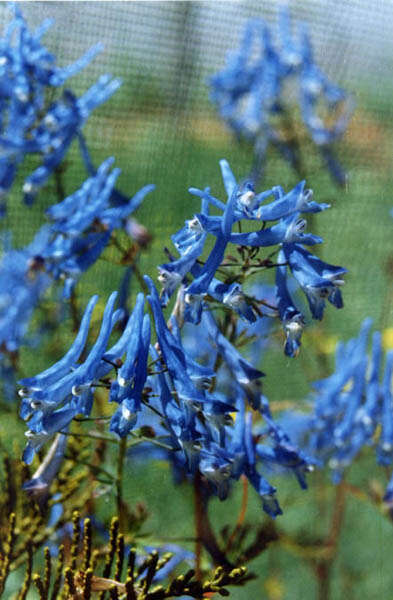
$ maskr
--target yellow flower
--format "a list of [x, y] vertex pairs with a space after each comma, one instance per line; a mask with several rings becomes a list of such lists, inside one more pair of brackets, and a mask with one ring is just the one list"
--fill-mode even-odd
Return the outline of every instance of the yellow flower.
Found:
[[389, 327], [384, 330], [382, 334], [382, 344], [385, 351], [392, 349], [393, 349], [393, 327]]

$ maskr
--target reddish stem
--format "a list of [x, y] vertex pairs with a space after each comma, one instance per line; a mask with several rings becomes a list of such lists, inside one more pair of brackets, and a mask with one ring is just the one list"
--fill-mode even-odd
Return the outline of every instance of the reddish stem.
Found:
[[225, 551], [226, 553], [230, 550], [237, 535], [244, 521], [247, 509], [248, 497], [248, 480], [243, 474], [241, 477], [243, 489], [241, 506], [238, 518], [236, 524], [232, 533], [228, 540]]

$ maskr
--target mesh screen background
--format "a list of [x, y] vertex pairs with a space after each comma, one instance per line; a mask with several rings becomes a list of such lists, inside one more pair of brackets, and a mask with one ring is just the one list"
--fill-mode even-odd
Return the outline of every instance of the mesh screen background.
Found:
[[[206, 79], [223, 66], [227, 51], [237, 47], [247, 19], [258, 15], [274, 26], [281, 1], [261, 0], [250, 2], [19, 2], [28, 26], [33, 29], [48, 16], [56, 21], [42, 41], [63, 66], [72, 62], [100, 40], [106, 49], [68, 84], [80, 95], [106, 71], [123, 79], [123, 86], [107, 103], [95, 110], [83, 130], [96, 165], [112, 154], [122, 171], [119, 181], [120, 190], [131, 197], [144, 184], [155, 183], [157, 187], [138, 211], [137, 218], [155, 234], [151, 254], [143, 256], [141, 269], [156, 277], [156, 265], [164, 261], [163, 247], [169, 244], [169, 235], [181, 227], [199, 207], [186, 191], [189, 186], [202, 188], [209, 184], [217, 198], [224, 195], [217, 161], [227, 157], [236, 175], [243, 177], [250, 165], [250, 153], [238, 147], [209, 102]], [[315, 347], [334, 348], [335, 340], [357, 334], [362, 319], [371, 315], [393, 346], [392, 289], [386, 266], [392, 253], [393, 164], [393, 4], [392, 0], [305, 0], [289, 3], [293, 22], [301, 20], [308, 22], [317, 61], [330, 78], [352, 93], [358, 103], [347, 133], [338, 147], [349, 176], [349, 192], [336, 188], [326, 176], [310, 171], [306, 179], [318, 202], [331, 202], [333, 209], [315, 217], [308, 229], [326, 239], [317, 253], [330, 263], [346, 266], [349, 271], [344, 291], [345, 309], [338, 311], [329, 305], [323, 323], [308, 323], [301, 352], [295, 362], [283, 355], [281, 325], [277, 324], [274, 349], [262, 357], [262, 368], [268, 375], [264, 380], [264, 391], [271, 402], [304, 398], [310, 390], [310, 382], [320, 377], [320, 366], [314, 359]], [[355, 500], [346, 514], [345, 541], [335, 568], [345, 582], [333, 588], [334, 597], [388, 598], [391, 593], [391, 523], [376, 518], [376, 511]], [[192, 522], [192, 498], [183, 487], [173, 489], [170, 473], [156, 467], [143, 473], [131, 464], [128, 476], [133, 502], [142, 487], [150, 495], [148, 505], [151, 510], [149, 528], [165, 539], [169, 520], [177, 536], [187, 533], [185, 522]], [[274, 546], [272, 552], [263, 554], [256, 569], [261, 578], [230, 595], [235, 599], [262, 598], [316, 598], [309, 568], [285, 551], [281, 555]], [[51, 181], [31, 210], [21, 200], [23, 177], [32, 171], [23, 166], [10, 199], [9, 214], [0, 226], [13, 231], [16, 245], [26, 244], [45, 220], [44, 208], [57, 201]], [[280, 481], [280, 500], [285, 508], [282, 524], [290, 531], [301, 524], [305, 537], [319, 531], [321, 513], [313, 513], [309, 504], [301, 515], [299, 507], [307, 501], [292, 481], [287, 487]], [[93, 292], [106, 299], [110, 290], [118, 289], [121, 274], [109, 262], [101, 261], [84, 276], [78, 290], [82, 306]], [[74, 144], [67, 157], [66, 193], [73, 193], [87, 177]], [[269, 162], [264, 188], [278, 184], [289, 190], [298, 180], [282, 161]], [[281, 576], [287, 587], [280, 595], [270, 595], [262, 580], [274, 579]], [[33, 374], [48, 366], [38, 351], [25, 371]], [[224, 526], [227, 515], [216, 499], [210, 508]], [[11, 19], [6, 2], [0, 3], [0, 27]], [[375, 458], [369, 459], [369, 474], [375, 471]], [[135, 472], [141, 479], [134, 483]], [[259, 515], [259, 503], [253, 514]]]

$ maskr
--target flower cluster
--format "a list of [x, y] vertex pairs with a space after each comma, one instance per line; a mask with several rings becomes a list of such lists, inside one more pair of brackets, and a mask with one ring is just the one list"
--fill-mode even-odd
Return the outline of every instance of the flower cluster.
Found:
[[[342, 89], [330, 82], [326, 76], [315, 63], [309, 35], [306, 28], [302, 23], [297, 39], [292, 35], [288, 11], [284, 9], [279, 14], [279, 31], [280, 43], [275, 47], [270, 29], [262, 20], [254, 19], [248, 22], [239, 48], [228, 56], [226, 67], [211, 78], [211, 99], [217, 106], [221, 116], [238, 137], [252, 141], [257, 160], [262, 162], [269, 144], [274, 144], [294, 168], [298, 166], [297, 150], [289, 140], [289, 132], [284, 133], [277, 125], [277, 120], [286, 130], [289, 118], [284, 99], [284, 85], [287, 79], [296, 79], [298, 86], [298, 95], [301, 117], [313, 141], [320, 149], [333, 176], [342, 184], [346, 179], [338, 163], [334, 158], [330, 147], [345, 131], [353, 109], [352, 101]], [[328, 117], [323, 118], [320, 114], [322, 104]]]
[[[27, 341], [26, 336], [33, 312], [52, 283], [57, 280], [64, 281], [63, 297], [68, 298], [81, 275], [94, 264], [110, 241], [113, 230], [125, 228], [129, 216], [140, 204], [144, 198], [155, 186], [149, 185], [138, 191], [131, 199], [119, 205], [114, 188], [120, 169], [111, 169], [114, 158], [108, 158], [98, 169], [95, 176], [89, 177], [78, 191], [48, 209], [47, 214], [51, 222], [41, 227], [30, 244], [18, 250], [10, 248], [10, 244], [5, 240], [4, 254], [0, 262], [0, 346], [2, 350], [0, 361], [2, 368], [6, 368], [7, 358]], [[11, 371], [3, 374], [11, 375]]]
[[34, 153], [42, 156], [42, 164], [27, 177], [23, 188], [26, 203], [32, 203], [37, 192], [63, 160], [72, 141], [81, 135], [81, 130], [92, 111], [109, 98], [120, 85], [120, 80], [104, 75], [86, 92], [78, 99], [70, 90], [65, 90], [61, 99], [48, 104], [49, 92], [63, 85], [68, 79], [86, 66], [102, 48], [101, 43], [94, 46], [83, 56], [74, 63], [64, 68], [57, 66], [55, 57], [41, 43], [41, 39], [51, 24], [51, 20], [45, 20], [35, 32], [30, 32], [17, 4], [12, 4], [13, 18], [0, 41], [0, 120], [1, 124], [0, 147], [0, 192], [2, 199], [2, 213], [5, 209], [4, 199], [14, 182], [18, 167], [27, 155]]
[[[138, 294], [135, 306], [118, 341], [108, 349], [109, 337], [122, 314], [122, 310], [115, 310], [116, 293], [111, 294], [105, 309], [100, 331], [90, 351], [85, 350], [90, 321], [97, 297], [92, 298], [86, 308], [78, 334], [65, 356], [44, 372], [21, 381], [21, 416], [29, 421], [28, 442], [23, 457], [26, 462], [31, 462], [35, 453], [57, 432], [65, 432], [75, 416], [92, 414], [95, 387], [105, 385], [109, 388], [109, 401], [118, 405], [110, 421], [110, 431], [122, 437], [148, 426], [153, 442], [170, 451], [171, 459], [186, 474], [201, 473], [221, 499], [227, 498], [230, 481], [245, 475], [260, 495], [265, 511], [274, 516], [282, 512], [275, 497], [275, 489], [261, 473], [276, 465], [294, 472], [301, 485], [305, 487], [304, 475], [313, 462], [295, 448], [287, 436], [271, 417], [267, 401], [261, 394], [257, 381], [263, 374], [246, 361], [220, 331], [212, 314], [206, 311], [203, 329], [207, 330], [212, 355], [219, 356], [229, 370], [223, 385], [232, 386], [233, 393], [225, 396], [220, 390], [214, 391], [215, 370], [195, 361], [184, 348], [180, 330], [174, 314], [166, 324], [157, 290], [149, 277], [144, 278], [149, 291], [147, 298], [153, 315], [157, 344], [152, 347], [150, 317], [145, 311], [144, 294]], [[265, 428], [258, 422], [258, 432], [253, 431], [253, 414], [263, 416]], [[251, 401], [255, 412], [246, 411], [247, 400]], [[108, 380], [107, 376], [114, 368], [117, 376]], [[152, 428], [152, 413], [156, 420]]]
[[[314, 383], [315, 392], [312, 399], [313, 411], [308, 415], [294, 415], [287, 417], [286, 424], [295, 423], [291, 430], [297, 430], [296, 437], [307, 450], [311, 454], [326, 462], [332, 471], [333, 481], [337, 484], [341, 479], [343, 474], [364, 446], [375, 446], [378, 464], [387, 466], [393, 464], [393, 400], [392, 395], [393, 351], [387, 351], [383, 367], [383, 356], [380, 332], [375, 331], [372, 336], [371, 354], [366, 353], [371, 325], [371, 319], [365, 319], [357, 337], [345, 343], [338, 343], [336, 351], [336, 364], [334, 373], [327, 378]], [[386, 490], [385, 500], [390, 503], [393, 499], [393, 476]]]
[[[322, 238], [305, 232], [306, 221], [300, 217], [301, 213], [316, 213], [329, 208], [328, 204], [319, 204], [312, 200], [312, 191], [306, 189], [304, 180], [286, 195], [280, 185], [256, 195], [252, 183], [238, 184], [226, 160], [221, 160], [220, 165], [228, 199], [226, 203], [212, 196], [208, 187], [204, 191], [191, 187], [189, 192], [201, 198], [201, 212], [188, 221], [182, 229], [171, 237], [180, 257], [159, 266], [159, 279], [163, 286], [161, 299], [165, 305], [177, 287], [183, 282], [183, 319], [199, 324], [206, 299], [212, 299], [233, 310], [248, 322], [254, 322], [257, 317], [251, 302], [247, 301], [239, 281], [243, 275], [227, 278], [232, 280], [231, 284], [214, 277], [223, 263], [228, 244], [250, 248], [256, 254], [263, 247], [279, 246], [278, 264], [266, 262], [265, 267], [276, 267], [276, 288], [277, 310], [286, 335], [285, 353], [289, 356], [295, 356], [298, 350], [304, 321], [304, 317], [296, 307], [287, 286], [288, 267], [307, 298], [313, 318], [322, 320], [326, 298], [339, 309], [343, 306], [340, 287], [343, 283], [341, 276], [346, 272], [345, 268], [327, 264], [304, 248], [303, 244], [310, 246], [323, 242]], [[257, 231], [232, 233], [233, 225], [245, 221], [261, 222], [261, 228]], [[208, 236], [212, 236], [216, 242], [202, 267], [200, 261]], [[220, 216], [209, 215], [210, 205], [221, 212]], [[278, 221], [270, 227], [264, 227], [268, 221]]]

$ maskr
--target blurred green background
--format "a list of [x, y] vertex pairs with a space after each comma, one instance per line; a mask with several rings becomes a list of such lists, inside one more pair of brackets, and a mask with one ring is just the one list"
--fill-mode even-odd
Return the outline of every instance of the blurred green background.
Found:
[[[35, 25], [48, 15], [57, 21], [46, 39], [48, 47], [57, 54], [59, 64], [68, 64], [96, 41], [104, 40], [106, 51], [70, 83], [80, 94], [104, 71], [123, 78], [123, 86], [112, 99], [93, 114], [84, 130], [96, 166], [112, 154], [122, 171], [118, 187], [129, 197], [147, 183], [157, 184], [135, 216], [155, 235], [151, 249], [141, 257], [141, 269], [156, 278], [156, 265], [165, 261], [164, 246], [170, 245], [169, 236], [199, 209], [198, 200], [188, 194], [187, 188], [210, 186], [215, 197], [225, 197], [217, 161], [225, 156], [238, 178], [246, 176], [252, 160], [251, 149], [237, 145], [209, 103], [206, 78], [222, 65], [226, 51], [237, 44], [247, 17], [262, 16], [274, 24], [277, 11], [276, 2], [86, 2], [20, 3], [28, 23]], [[332, 79], [353, 93], [357, 106], [346, 135], [336, 150], [349, 175], [346, 190], [335, 187], [306, 136], [302, 134], [307, 186], [313, 189], [316, 202], [329, 202], [333, 208], [314, 217], [310, 229], [326, 240], [317, 253], [328, 262], [349, 268], [344, 291], [345, 308], [339, 312], [329, 305], [323, 323], [308, 323], [300, 356], [294, 360], [283, 356], [281, 328], [277, 322], [268, 351], [261, 358], [266, 396], [273, 402], [301, 403], [310, 390], [310, 383], [324, 375], [333, 363], [334, 342], [354, 335], [367, 315], [384, 331], [385, 348], [393, 347], [392, 288], [392, 188], [393, 120], [391, 68], [393, 49], [386, 21], [393, 21], [390, 2], [367, 4], [360, 2], [328, 2], [319, 2], [292, 3], [292, 17], [308, 20], [318, 58]], [[361, 497], [349, 498], [337, 559], [334, 565], [332, 598], [392, 598], [393, 580], [390, 559], [393, 548], [393, 529], [388, 517]], [[127, 463], [126, 496], [131, 505], [140, 500], [147, 503], [151, 516], [146, 528], [162, 539], [193, 536], [193, 510], [191, 489], [185, 485], [173, 489], [171, 475], [166, 464]], [[304, 599], [317, 597], [315, 578], [309, 565], [290, 548], [273, 546], [250, 567], [260, 576], [244, 590], [233, 590], [232, 598]], [[317, 539], [327, 533], [334, 490], [323, 474], [309, 476], [310, 490], [302, 493], [294, 481], [276, 480], [284, 516], [277, 519], [277, 529], [295, 533], [301, 540]], [[21, 181], [35, 164], [25, 162], [11, 196], [10, 210], [4, 226], [14, 232], [15, 245], [24, 245], [45, 220], [44, 209], [56, 201], [54, 181], [50, 182], [32, 209], [22, 205]], [[82, 306], [93, 292], [104, 298], [119, 285], [122, 272], [106, 260], [100, 260], [78, 285], [77, 291]], [[363, 456], [348, 478], [365, 492], [386, 483], [385, 474], [376, 469], [372, 453]], [[263, 189], [279, 184], [289, 191], [297, 182], [297, 177], [273, 150], [269, 155]], [[67, 194], [76, 190], [86, 177], [76, 146], [68, 154], [64, 182]], [[224, 504], [214, 501], [211, 507], [212, 521], [222, 526], [240, 504], [241, 489], [234, 489], [233, 497]], [[35, 354], [22, 352], [24, 373], [31, 374], [46, 366], [50, 359], [45, 352]], [[258, 499], [251, 492], [247, 520], [255, 524], [265, 519]], [[102, 499], [102, 513], [111, 512], [111, 494]], [[0, 5], [0, 18], [7, 20], [5, 5]], [[22, 445], [23, 424], [16, 429]], [[384, 14], [382, 31], [377, 8]], [[325, 361], [315, 358], [316, 349]], [[139, 290], [133, 281], [133, 294]]]

